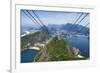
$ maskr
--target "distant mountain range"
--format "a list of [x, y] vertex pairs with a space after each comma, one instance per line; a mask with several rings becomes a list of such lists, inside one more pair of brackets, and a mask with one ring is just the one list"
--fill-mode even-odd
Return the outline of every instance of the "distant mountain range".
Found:
[[[52, 32], [53, 31], [58, 31], [63, 30], [67, 32], [75, 32], [85, 34], [89, 34], [89, 28], [83, 26], [78, 24], [74, 24], [69, 23], [65, 24], [50, 24], [46, 25], [47, 29]], [[36, 26], [38, 27], [34, 26], [36, 27], [32, 26], [22, 26], [21, 29], [22, 27], [21, 31], [23, 32], [23, 31], [36, 30], [38, 28], [43, 28], [45, 27], [40, 27]]]
[[60, 24], [62, 25], [54, 24], [50, 24], [47, 26], [50, 31], [56, 30], [55, 31], [59, 30], [63, 30], [69, 32], [76, 32], [85, 34], [89, 34], [89, 28], [85, 27], [81, 25], [68, 23], [66, 24]]

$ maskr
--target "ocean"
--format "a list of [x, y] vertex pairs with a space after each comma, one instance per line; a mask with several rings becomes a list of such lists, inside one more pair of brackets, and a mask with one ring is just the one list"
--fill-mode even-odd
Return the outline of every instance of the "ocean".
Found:
[[[70, 36], [72, 37], [67, 36], [65, 39], [65, 41], [69, 41], [69, 43], [71, 46], [79, 49], [81, 53], [81, 55], [89, 58], [90, 54], [89, 41], [88, 37], [82, 36]], [[21, 53], [21, 63], [33, 62], [35, 57], [37, 53], [37, 51], [32, 49], [27, 49], [29, 50], [26, 50], [22, 52]]]

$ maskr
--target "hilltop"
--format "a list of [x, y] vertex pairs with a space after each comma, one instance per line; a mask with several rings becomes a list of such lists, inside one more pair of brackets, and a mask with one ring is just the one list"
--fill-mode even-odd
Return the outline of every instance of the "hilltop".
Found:
[[75, 53], [74, 55], [72, 49], [68, 42], [69, 41], [65, 42], [63, 38], [60, 38], [60, 40], [57, 36], [53, 38], [45, 45], [46, 46], [41, 48], [41, 49], [36, 56], [34, 61], [38, 62], [45, 61], [62, 61], [73, 60], [77, 60], [86, 59], [82, 57], [81, 59], [79, 56], [79, 54], [75, 55]]

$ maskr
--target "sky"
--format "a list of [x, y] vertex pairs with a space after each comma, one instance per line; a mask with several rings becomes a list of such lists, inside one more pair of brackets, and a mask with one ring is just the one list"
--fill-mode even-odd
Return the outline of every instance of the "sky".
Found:
[[[71, 24], [75, 23], [75, 22], [77, 19], [82, 13], [83, 12], [63, 12], [57, 11], [59, 12], [53, 11], [43, 11], [35, 10], [35, 12], [39, 17], [43, 23], [47, 26], [49, 24], [50, 25], [51, 24], [55, 24], [60, 25], [62, 24], [73, 23]], [[39, 24], [35, 22], [35, 24], [30, 18], [32, 17], [27, 13], [29, 12], [31, 15], [32, 13], [32, 16], [36, 18], [34, 14], [33, 15], [32, 10], [27, 10], [29, 11], [27, 12], [26, 10], [21, 10], [21, 26], [35, 26], [33, 27], [37, 26], [35, 27], [40, 26]], [[79, 20], [79, 22], [82, 18], [83, 17], [87, 14], [89, 14], [83, 19], [85, 20], [81, 20], [83, 21], [78, 25], [82, 25], [85, 26], [88, 22], [89, 24], [90, 18], [90, 17], [89, 13], [83, 13], [83, 14]], [[88, 25], [87, 27], [89, 27]]]

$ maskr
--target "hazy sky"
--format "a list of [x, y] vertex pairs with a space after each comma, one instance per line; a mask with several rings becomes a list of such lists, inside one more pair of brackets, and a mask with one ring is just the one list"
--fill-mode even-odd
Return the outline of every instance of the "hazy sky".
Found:
[[[80, 12], [81, 13], [77, 12], [61, 12], [47, 11], [35, 11], [35, 12], [39, 17], [41, 20], [45, 25], [52, 24], [59, 24], [57, 25], [63, 24], [72, 23], [73, 24], [82, 13]], [[33, 22], [32, 21], [30, 18], [31, 18], [31, 17], [26, 10], [21, 10], [21, 25], [24, 26], [22, 25], [28, 26], [32, 26], [32, 25], [36, 26], [40, 26], [40, 25]], [[87, 24], [88, 22], [89, 24], [89, 19], [90, 15], [88, 14], [85, 18], [80, 24], [80, 25], [84, 25], [83, 26]], [[83, 17], [88, 13], [83, 13], [83, 14], [80, 19], [79, 22], [82, 18]], [[35, 17], [31, 10], [28, 10], [32, 15], [33, 16]]]

